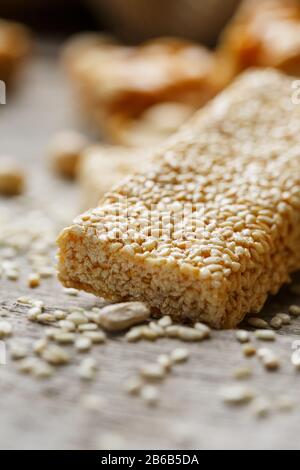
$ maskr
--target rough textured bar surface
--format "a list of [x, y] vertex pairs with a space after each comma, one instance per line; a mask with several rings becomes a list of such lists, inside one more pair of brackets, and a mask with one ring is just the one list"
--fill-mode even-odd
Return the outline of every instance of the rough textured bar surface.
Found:
[[[77, 218], [72, 226], [64, 230], [60, 236], [59, 276], [64, 285], [82, 289], [112, 300], [144, 300], [156, 310], [182, 321], [200, 319], [218, 328], [232, 327], [239, 323], [248, 312], [259, 312], [270, 293], [274, 294], [289, 278], [289, 274], [300, 266], [300, 106], [292, 103], [291, 79], [274, 71], [253, 71], [245, 74], [197, 115], [163, 146], [154, 152], [153, 171], [131, 177], [103, 199], [100, 206]], [[194, 208], [180, 226], [175, 215], [181, 207], [190, 205]], [[149, 210], [154, 204], [151, 215], [161, 219], [158, 224], [149, 219]], [[170, 211], [173, 218], [165, 220]]]

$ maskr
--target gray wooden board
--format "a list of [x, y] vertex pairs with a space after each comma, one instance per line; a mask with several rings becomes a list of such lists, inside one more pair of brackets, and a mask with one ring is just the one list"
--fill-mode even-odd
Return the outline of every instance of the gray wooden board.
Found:
[[[276, 343], [271, 346], [283, 360], [280, 372], [266, 373], [257, 359], [245, 359], [232, 331], [214, 332], [211, 340], [196, 344], [187, 344], [191, 357], [186, 364], [178, 365], [160, 387], [161, 399], [158, 408], [148, 408], [140, 399], [126, 396], [122, 389], [123, 380], [135, 374], [141, 365], [155, 360], [158, 354], [171, 351], [175, 346], [182, 345], [178, 341], [163, 339], [153, 343], [144, 341], [136, 344], [128, 344], [121, 335], [114, 335], [106, 344], [94, 348], [93, 355], [99, 361], [100, 369], [97, 379], [91, 383], [82, 383], [76, 374], [77, 353], [70, 366], [61, 368], [53, 378], [47, 381], [39, 381], [18, 373], [14, 364], [9, 358], [6, 366], [0, 366], [0, 448], [5, 449], [84, 449], [99, 448], [109, 436], [121, 436], [124, 448], [169, 449], [184, 448], [229, 449], [300, 448], [300, 405], [291, 413], [274, 412], [267, 418], [258, 420], [254, 416], [250, 406], [239, 408], [229, 408], [223, 404], [218, 395], [221, 386], [233, 383], [232, 374], [235, 368], [248, 363], [253, 367], [254, 377], [246, 382], [261, 394], [274, 399], [286, 393], [300, 403], [300, 378], [289, 363], [293, 341], [299, 337], [300, 320], [294, 320], [292, 324], [281, 329]], [[79, 209], [80, 204], [76, 186], [56, 179], [47, 168], [45, 150], [51, 134], [64, 127], [79, 127], [66, 81], [58, 65], [58, 48], [55, 44], [45, 45], [37, 50], [18, 91], [0, 110], [0, 153], [12, 154], [23, 162], [28, 173], [27, 207], [43, 208], [45, 201], [64, 207], [69, 222]], [[25, 265], [19, 282], [0, 280], [0, 314], [5, 315], [14, 323], [15, 335], [29, 341], [42, 336], [43, 327], [29, 322], [25, 317], [26, 308], [15, 303], [20, 295], [30, 295], [44, 300], [49, 310], [77, 305], [88, 307], [101, 304], [101, 300], [83, 293], [76, 297], [68, 296], [55, 279], [43, 280], [41, 287], [32, 292], [25, 285]], [[80, 399], [85, 393], [101, 395], [108, 403], [100, 413], [89, 412], [80, 405]], [[296, 303], [297, 299], [284, 292], [274, 299], [278, 305], [270, 304], [266, 310], [266, 315], [278, 310], [285, 311], [290, 302]], [[18, 200], [1, 200], [1, 204], [10, 208], [12, 217], [18, 212], [22, 218], [26, 215], [26, 211]]]

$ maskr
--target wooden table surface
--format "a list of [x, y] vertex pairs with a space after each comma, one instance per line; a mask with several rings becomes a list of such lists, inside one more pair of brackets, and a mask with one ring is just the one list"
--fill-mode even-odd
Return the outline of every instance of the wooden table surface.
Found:
[[[134, 344], [127, 343], [122, 335], [114, 335], [108, 342], [93, 349], [93, 355], [99, 362], [99, 374], [94, 382], [82, 383], [77, 374], [78, 353], [69, 366], [60, 368], [53, 378], [43, 381], [22, 375], [16, 369], [16, 365], [9, 357], [6, 365], [0, 366], [0, 449], [88, 449], [106, 447], [157, 449], [197, 448], [202, 449], [283, 449], [300, 448], [300, 373], [295, 372], [290, 362], [293, 341], [299, 339], [300, 319], [279, 330], [277, 341], [269, 346], [276, 351], [283, 362], [279, 372], [267, 373], [256, 358], [245, 359], [233, 331], [213, 332], [212, 339], [201, 343], [185, 344], [191, 353], [187, 364], [178, 365], [160, 386], [160, 404], [154, 408], [148, 407], [138, 398], [126, 396], [121, 388], [125, 379], [136, 374], [141, 365], [155, 360], [158, 354], [170, 352], [175, 346], [182, 345], [178, 340], [162, 339], [152, 343], [144, 341]], [[0, 153], [14, 155], [25, 165], [28, 178], [28, 187], [25, 199], [0, 200], [0, 212], [9, 210], [10, 217], [25, 221], [33, 210], [60, 213], [62, 225], [69, 222], [79, 209], [80, 201], [76, 185], [60, 181], [52, 175], [47, 166], [46, 153], [47, 144], [53, 133], [63, 128], [79, 126], [66, 81], [58, 65], [58, 47], [54, 44], [45, 44], [36, 51], [35, 57], [27, 69], [19, 90], [0, 110]], [[43, 280], [41, 286], [33, 292], [25, 284], [27, 265], [21, 259], [22, 271], [19, 282], [0, 279], [0, 315], [5, 315], [14, 323], [14, 336], [29, 342], [42, 336], [44, 327], [26, 320], [27, 307], [15, 303], [18, 296], [27, 295], [44, 300], [48, 308], [65, 308], [73, 305], [87, 307], [101, 304], [101, 300], [82, 293], [77, 297], [68, 297], [55, 278]], [[227, 407], [219, 397], [220, 387], [234, 383], [232, 376], [234, 369], [249, 363], [253, 369], [253, 377], [245, 382], [258, 393], [274, 401], [283, 394], [293, 398], [298, 406], [287, 414], [274, 409], [268, 417], [261, 419], [255, 417], [251, 405], [235, 408]], [[288, 305], [300, 300], [283, 291], [266, 309], [266, 314], [277, 311], [286, 311]], [[80, 403], [84, 394], [100, 395], [106, 404], [99, 412], [86, 410]]]

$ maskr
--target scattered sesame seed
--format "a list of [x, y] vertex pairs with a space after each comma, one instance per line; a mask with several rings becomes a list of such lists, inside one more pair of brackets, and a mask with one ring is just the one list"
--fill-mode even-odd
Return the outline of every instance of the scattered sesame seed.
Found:
[[27, 316], [28, 320], [32, 321], [36, 321], [39, 314], [40, 316], [42, 312], [42, 309], [39, 307], [31, 307], [28, 311]]
[[210, 337], [211, 333], [211, 329], [205, 324], [200, 322], [196, 322], [194, 326], [195, 329], [201, 331], [205, 336], [203, 337], [207, 338]]
[[162, 328], [166, 328], [172, 325], [172, 320], [170, 316], [168, 315], [166, 315], [164, 316], [158, 320], [158, 325], [162, 327]]
[[255, 394], [253, 390], [245, 386], [241, 385], [231, 385], [233, 386], [228, 386], [221, 389], [221, 396], [224, 402], [228, 404], [239, 405], [245, 404], [251, 401], [255, 396]]
[[54, 339], [57, 343], [62, 344], [67, 344], [74, 343], [76, 336], [74, 333], [70, 332], [66, 332], [62, 331], [64, 332], [57, 332], [59, 333], [55, 334]]
[[233, 375], [234, 378], [238, 380], [241, 380], [246, 379], [252, 376], [252, 370], [250, 367], [246, 366], [242, 366], [234, 370]]
[[63, 288], [64, 293], [70, 296], [78, 296], [79, 293], [78, 290], [77, 290], [73, 288]]
[[13, 328], [11, 324], [7, 321], [3, 321], [5, 320], [1, 321], [0, 322], [0, 339], [3, 338], [10, 336], [11, 336], [12, 332], [13, 332]]
[[159, 400], [159, 392], [157, 388], [157, 387], [150, 385], [144, 385], [141, 390], [141, 396], [145, 403], [150, 406], [156, 406]]
[[127, 329], [137, 324], [146, 322], [150, 315], [150, 309], [145, 303], [141, 302], [123, 302], [125, 303], [120, 303], [108, 305], [102, 308], [99, 313], [98, 317], [98, 321], [101, 326], [105, 329], [109, 331], [119, 331]]
[[268, 370], [273, 371], [277, 370], [280, 366], [280, 362], [278, 357], [275, 354], [275, 353], [270, 350], [266, 348], [260, 348], [258, 352], [258, 356], [260, 359], [264, 367]]
[[237, 340], [241, 343], [245, 343], [249, 342], [250, 338], [248, 331], [244, 330], [237, 330], [235, 334]]
[[265, 329], [263, 328], [268, 328], [268, 326], [269, 326], [267, 322], [261, 318], [255, 317], [250, 317], [248, 320], [248, 324], [253, 327], [258, 328]]
[[23, 359], [18, 362], [18, 371], [26, 374], [31, 373], [38, 360], [37, 359], [37, 358], [32, 357], [28, 357]]
[[38, 378], [42, 379], [51, 377], [54, 373], [54, 369], [48, 364], [42, 361], [37, 361], [33, 366], [31, 371], [33, 375], [37, 378]]
[[178, 336], [181, 340], [186, 341], [201, 341], [207, 337], [207, 336], [206, 332], [199, 329], [197, 329], [181, 326], [180, 328], [179, 326]]
[[56, 317], [53, 315], [49, 313], [42, 313], [37, 315], [36, 320], [40, 323], [52, 323], [56, 321]]
[[253, 405], [253, 412], [257, 418], [264, 418], [268, 416], [270, 414], [271, 410], [271, 404], [269, 400], [267, 398], [263, 397], [259, 397], [254, 400]]
[[255, 333], [254, 332], [256, 338], [263, 341], [274, 341], [276, 337], [274, 331], [270, 330], [256, 330]]
[[94, 379], [96, 375], [96, 373], [98, 369], [96, 361], [92, 358], [91, 357], [84, 359], [80, 364], [78, 371], [79, 376], [82, 380], [86, 380], [89, 381]]
[[187, 361], [189, 357], [189, 352], [187, 349], [183, 348], [176, 348], [170, 353], [171, 361], [174, 363], [179, 363]]
[[133, 327], [126, 333], [125, 337], [128, 342], [135, 342], [141, 339], [142, 337], [142, 328], [140, 327]]
[[69, 321], [73, 322], [76, 326], [79, 325], [83, 324], [88, 323], [88, 319], [81, 313], [77, 312], [71, 312], [67, 317], [68, 321]]
[[55, 315], [56, 320], [65, 320], [67, 316], [67, 313], [65, 311], [61, 310], [55, 310], [53, 313], [54, 317]]
[[48, 345], [46, 348], [41, 351], [41, 357], [47, 362], [53, 365], [62, 365], [67, 363], [70, 361], [70, 357], [68, 353], [63, 349], [60, 347], [56, 345]]
[[[43, 352], [48, 345], [48, 342], [46, 338], [42, 338], [34, 342], [33, 347], [34, 354], [35, 353], [39, 355]], [[55, 331], [56, 333], [56, 330]]]
[[141, 334], [143, 339], [150, 341], [155, 341], [159, 336], [156, 331], [147, 326], [143, 326], [145, 327], [141, 327]]
[[98, 330], [99, 327], [98, 326], [96, 323], [86, 323], [82, 324], [79, 324], [77, 328], [79, 332], [83, 332], [92, 331]]
[[58, 326], [64, 331], [71, 331], [69, 332], [75, 331], [76, 327], [74, 323], [68, 320], [61, 320], [58, 322]]
[[28, 352], [28, 348], [25, 345], [18, 341], [13, 341], [15, 342], [10, 343], [10, 355], [13, 360], [18, 360], [23, 359], [27, 356]]
[[291, 322], [291, 318], [288, 314], [284, 313], [278, 313], [277, 312], [276, 317], [281, 319], [283, 325], [289, 325]]
[[90, 339], [92, 343], [97, 344], [104, 343], [106, 340], [107, 339], [105, 333], [102, 331], [87, 331], [83, 333], [83, 336], [88, 338]]
[[31, 288], [35, 288], [39, 286], [40, 286], [40, 281], [41, 279], [39, 274], [37, 273], [32, 273], [28, 276], [27, 280], [28, 286]]
[[255, 355], [256, 354], [256, 350], [255, 346], [250, 343], [243, 345], [242, 350], [245, 357], [251, 357]]
[[273, 329], [277, 330], [281, 328], [282, 324], [283, 324], [282, 319], [277, 316], [274, 316], [269, 323], [269, 324]]
[[294, 316], [299, 316], [300, 314], [300, 306], [298, 305], [290, 305], [289, 308], [289, 313]]
[[82, 336], [76, 340], [75, 345], [76, 350], [80, 352], [85, 352], [90, 350], [92, 345], [92, 340], [87, 337]]
[[179, 337], [179, 333], [180, 327], [179, 325], [171, 325], [167, 327], [166, 328], [166, 335], [171, 338], [177, 338]]
[[166, 370], [161, 364], [157, 363], [152, 363], [154, 364], [147, 364], [143, 366], [140, 370], [140, 375], [144, 378], [148, 380], [154, 380], [154, 381], [158, 380], [162, 380], [165, 376], [166, 374]]
[[137, 395], [140, 391], [142, 387], [143, 383], [141, 379], [138, 377], [131, 377], [124, 382], [124, 391], [131, 395]]
[[172, 361], [170, 357], [166, 354], [160, 354], [159, 356], [158, 354], [157, 360], [158, 364], [159, 364], [167, 371], [171, 368], [172, 364]]
[[300, 349], [296, 349], [292, 354], [291, 357], [291, 361], [294, 367], [298, 370], [300, 370]]

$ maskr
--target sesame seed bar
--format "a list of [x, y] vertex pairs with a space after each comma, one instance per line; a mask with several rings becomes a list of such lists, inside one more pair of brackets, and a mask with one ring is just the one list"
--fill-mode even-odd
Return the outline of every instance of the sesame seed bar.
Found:
[[89, 147], [83, 152], [81, 160], [79, 161], [78, 178], [81, 191], [81, 198], [84, 209], [95, 207], [103, 196], [107, 192], [124, 178], [129, 175], [144, 170], [148, 167], [148, 160], [147, 156], [149, 150], [130, 149], [120, 146], [97, 145]]
[[4, 81], [7, 85], [11, 85], [13, 82], [20, 66], [24, 59], [28, 54], [31, 48], [31, 39], [30, 34], [26, 27], [20, 24], [0, 19], [0, 80]]
[[[217, 328], [235, 327], [247, 313], [259, 313], [269, 294], [275, 294], [283, 284], [290, 281], [290, 273], [300, 268], [300, 106], [292, 103], [292, 78], [273, 70], [253, 71], [243, 74], [226, 90], [200, 111], [179, 131], [151, 155], [152, 170], [132, 176], [104, 197], [100, 206], [81, 215], [59, 236], [59, 278], [65, 286], [84, 290], [113, 301], [132, 300], [146, 301], [157, 313], [168, 314], [178, 321], [201, 320]], [[187, 212], [182, 219], [182, 207]]]
[[65, 47], [64, 58], [65, 66], [78, 92], [84, 109], [91, 120], [109, 142], [113, 144], [132, 146], [154, 145], [178, 129], [180, 125], [198, 109], [217, 93], [219, 89], [216, 84], [214, 54], [204, 47], [189, 41], [172, 38], [161, 38], [149, 41], [138, 46], [124, 46], [100, 35], [82, 35], [69, 41]]
[[298, 0], [244, 0], [231, 21], [225, 29], [221, 36], [218, 54], [223, 64], [223, 73], [229, 78], [250, 67], [275, 67], [289, 74], [299, 76], [300, 72], [300, 4]]

